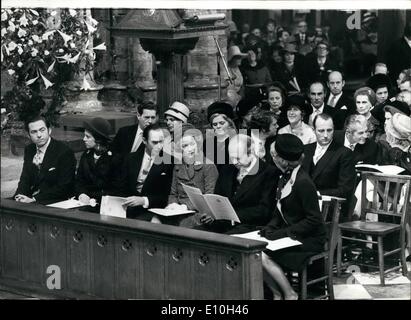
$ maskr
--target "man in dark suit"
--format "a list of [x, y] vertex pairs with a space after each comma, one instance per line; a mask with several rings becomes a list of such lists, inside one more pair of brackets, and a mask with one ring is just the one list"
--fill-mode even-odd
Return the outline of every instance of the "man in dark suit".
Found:
[[143, 131], [143, 142], [144, 148], [140, 148], [135, 152], [127, 155], [124, 162], [123, 169], [118, 181], [113, 184], [117, 187], [113, 194], [128, 197], [123, 205], [127, 207], [127, 217], [148, 221], [152, 220], [152, 214], [148, 212], [147, 208], [163, 208], [167, 205], [168, 197], [170, 193], [171, 187], [173, 167], [173, 160], [171, 156], [162, 152], [164, 140], [164, 136], [163, 129], [157, 124], [149, 124]]
[[15, 201], [28, 203], [35, 202], [42, 204], [47, 204], [64, 200], [69, 198], [73, 195], [76, 161], [73, 152], [67, 145], [50, 137], [51, 131], [49, 122], [43, 116], [36, 116], [26, 122], [26, 128], [32, 143], [25, 147], [23, 169], [21, 174], [19, 183], [14, 197]]
[[356, 113], [356, 107], [354, 102], [352, 98], [347, 94], [343, 90], [345, 83], [342, 73], [338, 71], [332, 71], [328, 76], [328, 80], [327, 85], [330, 91], [327, 95], [325, 99], [326, 104], [334, 108], [336, 112], [334, 121], [340, 125], [345, 123], [345, 119], [350, 115]]
[[280, 81], [285, 88], [289, 92], [300, 92], [306, 88], [303, 63], [304, 65], [304, 57], [298, 54], [297, 48], [294, 44], [288, 43], [281, 50], [281, 54], [284, 60], [278, 65], [274, 79]]
[[138, 124], [133, 125], [120, 128], [117, 133], [112, 143], [111, 148], [113, 152], [125, 155], [131, 152], [136, 152], [140, 147], [144, 150], [144, 146], [142, 143], [142, 136], [144, 128], [150, 124], [158, 122], [157, 106], [151, 102], [146, 102], [139, 105], [137, 109], [137, 114]]
[[307, 22], [304, 20], [302, 20], [298, 22], [297, 27], [297, 33], [294, 35], [296, 42], [297, 47], [299, 48], [304, 45], [308, 43], [307, 35], [307, 31], [308, 27]]
[[227, 232], [232, 234], [253, 231], [259, 226], [265, 225], [270, 221], [276, 184], [280, 173], [278, 169], [267, 164], [256, 156], [254, 152], [254, 146], [250, 136], [240, 134], [231, 138], [229, 145], [229, 154], [232, 165], [226, 166], [220, 172], [215, 188], [215, 193], [224, 196], [228, 197], [239, 218], [241, 223], [233, 227], [231, 224], [221, 220], [215, 221], [205, 229], [220, 232]]
[[326, 195], [347, 198], [351, 197], [354, 191], [356, 175], [352, 151], [342, 145], [337, 143], [333, 138], [334, 132], [334, 127], [332, 119], [329, 115], [322, 113], [317, 116], [314, 120], [314, 129], [317, 139], [316, 143], [305, 145], [303, 168], [311, 177], [321, 195]]
[[335, 131], [334, 135], [334, 139], [338, 144], [343, 145], [353, 151], [353, 159], [355, 164], [359, 163], [372, 164], [376, 164], [378, 161], [378, 147], [377, 143], [373, 140], [367, 138], [367, 119], [363, 115], [355, 114], [348, 117], [346, 123], [344, 131]]
[[315, 81], [319, 81], [326, 84], [329, 73], [339, 69], [338, 65], [329, 55], [329, 46], [328, 42], [324, 41], [320, 41], [317, 45], [316, 49], [312, 52], [307, 55], [305, 63], [306, 68], [305, 73], [307, 78], [307, 82], [311, 83]]
[[[336, 111], [333, 108], [324, 103], [325, 97], [325, 89], [324, 85], [320, 82], [315, 82], [310, 85], [308, 94], [311, 105], [308, 109], [304, 116], [303, 121], [313, 127], [313, 121], [316, 115], [323, 113], [330, 115], [333, 119], [336, 115]], [[338, 124], [337, 128], [343, 127], [343, 124]]]

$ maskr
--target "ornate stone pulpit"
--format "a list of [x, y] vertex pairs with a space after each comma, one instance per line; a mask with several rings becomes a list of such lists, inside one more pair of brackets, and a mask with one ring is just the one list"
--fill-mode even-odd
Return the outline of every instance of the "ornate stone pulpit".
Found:
[[161, 116], [173, 101], [181, 101], [184, 99], [183, 58], [188, 51], [194, 49], [199, 38], [203, 36], [216, 36], [225, 34], [226, 24], [216, 22], [217, 20], [224, 19], [224, 15], [210, 15], [206, 17], [182, 17], [178, 10], [162, 9], [158, 10], [154, 9], [149, 10], [141, 9], [130, 10], [130, 11], [117, 25], [111, 28], [113, 35], [138, 38], [143, 49], [152, 53], [159, 64], [157, 88], [157, 102]]

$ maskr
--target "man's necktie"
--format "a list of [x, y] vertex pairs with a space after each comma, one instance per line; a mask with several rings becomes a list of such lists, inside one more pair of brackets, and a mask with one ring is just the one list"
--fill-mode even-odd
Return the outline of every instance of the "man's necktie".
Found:
[[334, 95], [332, 95], [332, 97], [330, 101], [329, 105], [334, 108], [336, 103], [336, 96]]
[[311, 115], [310, 116], [309, 120], [309, 124], [312, 128], [313, 127], [313, 123], [314, 119], [317, 115], [321, 113], [322, 112], [318, 109], [315, 109]]
[[146, 179], [151, 168], [153, 162], [153, 158], [149, 157], [148, 156], [148, 160], [143, 168], [141, 168], [141, 174], [139, 174], [137, 182], [137, 186], [136, 188], [138, 192], [141, 192], [143, 185]]
[[318, 146], [314, 155], [313, 160], [314, 165], [316, 165], [323, 155], [324, 153], [322, 148], [319, 147]]
[[39, 149], [37, 149], [37, 151], [34, 157], [33, 158], [33, 164], [37, 166], [39, 169], [42, 162], [41, 153], [43, 152]]
[[141, 130], [140, 134], [137, 135], [135, 139], [132, 147], [131, 152], [135, 152], [137, 151], [139, 147], [142, 142], [142, 137], [143, 139], [142, 134], [143, 133]]

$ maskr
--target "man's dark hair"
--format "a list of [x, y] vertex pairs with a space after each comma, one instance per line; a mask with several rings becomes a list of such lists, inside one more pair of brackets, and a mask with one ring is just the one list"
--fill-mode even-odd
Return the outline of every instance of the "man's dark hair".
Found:
[[283, 37], [282, 36], [285, 31], [286, 32], [290, 34], [290, 31], [287, 29], [283, 28], [279, 28], [277, 31], [276, 36], [277, 34], [277, 38]]
[[26, 120], [24, 125], [27, 132], [29, 132], [29, 124], [40, 120], [44, 122], [47, 128], [50, 128], [51, 125], [49, 120], [42, 115], [38, 114], [38, 115], [33, 116], [27, 119]]
[[318, 118], [321, 118], [322, 120], [326, 121], [330, 119], [333, 121], [332, 117], [329, 114], [325, 113], [321, 113], [319, 114], [318, 114], [314, 117], [313, 122], [313, 126], [315, 130], [316, 128], [316, 123]]
[[151, 124], [144, 128], [143, 133], [143, 138], [147, 140], [148, 140], [149, 132], [152, 131], [157, 130], [161, 130], [163, 129], [161, 125], [157, 123], [153, 123], [155, 124]]
[[145, 101], [138, 105], [137, 110], [139, 115], [141, 115], [143, 113], [144, 109], [153, 110], [157, 113], [158, 113], [158, 110], [157, 105], [150, 101]]
[[261, 130], [264, 132], [268, 132], [270, 128], [271, 123], [277, 118], [275, 114], [276, 113], [274, 113], [270, 111], [262, 111], [260, 112], [252, 115], [252, 116], [249, 123], [249, 128], [252, 129], [256, 129]]
[[315, 84], [321, 84], [323, 88], [323, 92], [325, 96], [327, 93], [327, 87], [323, 82], [319, 81], [315, 81], [311, 83], [308, 88], [308, 97], [310, 94], [311, 86]]

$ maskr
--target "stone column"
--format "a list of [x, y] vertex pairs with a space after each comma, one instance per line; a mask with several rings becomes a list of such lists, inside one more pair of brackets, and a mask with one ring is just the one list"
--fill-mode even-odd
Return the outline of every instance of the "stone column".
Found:
[[[192, 113], [190, 117], [191, 122], [195, 125], [201, 125], [206, 123], [206, 111], [208, 106], [213, 102], [219, 100], [219, 80], [217, 62], [217, 58], [218, 50], [214, 39], [211, 35], [199, 38], [195, 48], [187, 54], [187, 78], [184, 84], [185, 92], [185, 99], [189, 106]], [[227, 76], [222, 63], [220, 64], [221, 82], [221, 100], [227, 99], [227, 91], [226, 89], [228, 85], [226, 80]], [[187, 16], [221, 13], [225, 13], [225, 10], [198, 10], [190, 9], [185, 11]], [[220, 36], [216, 36], [226, 60], [227, 56], [227, 35]]]
[[153, 78], [153, 64], [155, 63], [155, 59], [152, 54], [144, 50], [140, 44], [139, 39], [133, 37], [131, 47], [132, 45], [132, 66], [133, 78], [135, 81], [134, 85], [143, 91], [144, 99], [145, 100], [156, 102], [157, 99], [156, 94], [157, 86]]

